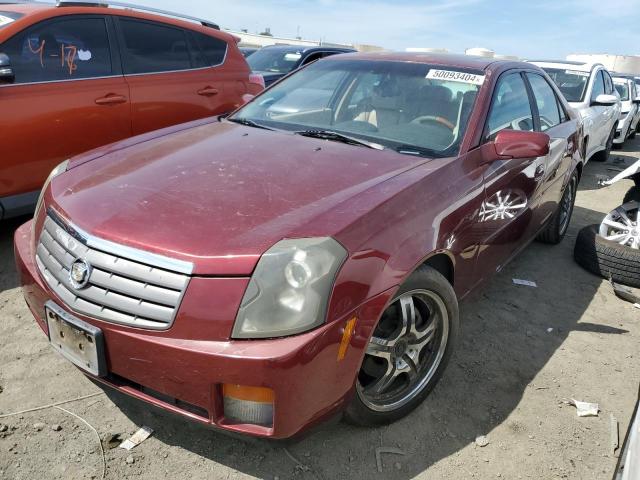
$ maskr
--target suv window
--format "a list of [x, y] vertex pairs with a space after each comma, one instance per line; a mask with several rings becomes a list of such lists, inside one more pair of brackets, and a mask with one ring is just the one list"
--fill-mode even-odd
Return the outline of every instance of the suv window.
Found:
[[552, 88], [544, 78], [540, 75], [527, 73], [526, 74], [531, 86], [539, 113], [540, 128], [543, 132], [561, 123], [560, 108], [558, 104], [557, 98]]
[[17, 34], [0, 46], [0, 50], [9, 56], [15, 75], [15, 83], [19, 84], [110, 76], [113, 72], [110, 48], [105, 18], [68, 18], [40, 23]]
[[489, 139], [493, 139], [498, 132], [507, 129], [530, 131], [534, 131], [534, 125], [532, 111], [527, 90], [523, 79], [519, 73], [513, 73], [500, 78], [493, 97], [488, 122], [488, 133]]
[[192, 54], [193, 62], [193, 67], [198, 68], [221, 65], [224, 61], [227, 51], [227, 43], [220, 39], [197, 32], [189, 31], [189, 48]]
[[119, 18], [124, 43], [123, 52], [123, 67], [125, 74], [136, 74], [186, 70], [192, 68], [191, 60], [185, 30], [152, 22]]
[[592, 102], [600, 95], [605, 93], [605, 87], [602, 72], [600, 69], [596, 74], [595, 78], [592, 91], [590, 98]]

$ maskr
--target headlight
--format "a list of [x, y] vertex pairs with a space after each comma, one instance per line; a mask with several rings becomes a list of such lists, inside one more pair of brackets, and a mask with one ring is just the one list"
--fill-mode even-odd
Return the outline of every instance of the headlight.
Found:
[[66, 171], [68, 166], [69, 160], [65, 160], [65, 161], [56, 166], [51, 172], [47, 178], [40, 192], [36, 206], [34, 217], [37, 220], [43, 201], [45, 192], [51, 181], [57, 176]]
[[338, 242], [331, 238], [309, 238], [307, 239], [282, 240], [266, 252], [261, 258], [249, 283], [236, 318], [232, 336], [236, 338], [259, 338], [280, 337], [305, 332], [322, 324], [325, 319], [328, 302], [337, 272], [347, 256], [347, 252]]

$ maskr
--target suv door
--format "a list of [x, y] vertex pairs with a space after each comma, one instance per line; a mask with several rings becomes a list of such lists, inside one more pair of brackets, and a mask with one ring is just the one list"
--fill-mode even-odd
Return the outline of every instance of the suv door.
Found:
[[163, 23], [118, 16], [117, 20], [124, 73], [131, 92], [133, 133], [138, 134], [176, 124], [210, 116], [225, 112], [223, 74], [213, 67], [223, 64], [228, 44], [222, 40]]
[[534, 224], [534, 230], [542, 228], [555, 212], [562, 197], [566, 175], [572, 167], [572, 158], [577, 146], [575, 135], [576, 128], [569, 118], [551, 86], [543, 76], [536, 73], [529, 72], [525, 75], [530, 85], [534, 100], [536, 129], [550, 136], [550, 151], [545, 159], [544, 170], [542, 174], [539, 198], [539, 204], [535, 207]]
[[[38, 23], [27, 28], [0, 45], [0, 52], [8, 54], [15, 74], [15, 83], [0, 85], [0, 104], [3, 112], [11, 112], [0, 117], [3, 156], [0, 162], [0, 198], [20, 194], [31, 196], [40, 189], [52, 168], [67, 158], [99, 146], [131, 136], [129, 89], [122, 75], [118, 55], [113, 46], [114, 30], [108, 19], [99, 15], [69, 15]], [[36, 201], [25, 201], [27, 207]]]
[[602, 70], [598, 69], [594, 74], [594, 78], [590, 96], [590, 108], [593, 125], [588, 147], [591, 152], [599, 151], [605, 146], [610, 132], [606, 120], [605, 115], [607, 107], [592, 104], [598, 96], [605, 93], [605, 89], [604, 78], [602, 74]]
[[[520, 159], [497, 160], [490, 164], [484, 174], [485, 196], [478, 218], [478, 230], [481, 238], [476, 271], [489, 273], [501, 269], [520, 249], [524, 247], [535, 233], [533, 224], [534, 212], [540, 192], [540, 187], [545, 169], [545, 157]], [[535, 131], [534, 110], [526, 83], [521, 72], [506, 72], [500, 77], [495, 88], [485, 128], [485, 142], [493, 141], [499, 132], [506, 129], [529, 131]]]

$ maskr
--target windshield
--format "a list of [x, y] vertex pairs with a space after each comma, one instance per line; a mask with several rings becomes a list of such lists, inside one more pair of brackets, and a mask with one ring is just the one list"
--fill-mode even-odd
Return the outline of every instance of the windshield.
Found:
[[16, 20], [22, 17], [24, 15], [14, 12], [12, 12], [0, 11], [0, 29], [12, 23]]
[[630, 99], [629, 92], [629, 86], [627, 80], [618, 79], [614, 79], [614, 85], [616, 90], [620, 96], [621, 101], [627, 101]]
[[293, 131], [328, 130], [375, 143], [406, 153], [434, 156], [447, 156], [456, 154], [462, 141], [477, 94], [484, 79], [483, 72], [459, 69], [448, 69], [417, 63], [381, 61], [342, 61], [325, 60], [305, 68], [259, 96], [252, 102], [237, 112], [232, 118], [250, 120], [268, 127]]
[[585, 92], [588, 84], [590, 73], [581, 71], [551, 68], [544, 68], [545, 72], [549, 75], [559, 88], [568, 102], [579, 102], [583, 101]]
[[302, 56], [302, 51], [275, 48], [263, 48], [250, 55], [247, 59], [247, 62], [253, 71], [262, 71], [286, 74], [293, 70]]

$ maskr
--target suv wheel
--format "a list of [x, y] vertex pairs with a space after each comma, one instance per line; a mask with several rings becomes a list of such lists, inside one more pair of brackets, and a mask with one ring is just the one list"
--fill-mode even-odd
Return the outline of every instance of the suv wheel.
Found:
[[345, 413], [346, 420], [357, 425], [368, 426], [387, 424], [402, 418], [413, 410], [426, 398], [442, 375], [450, 357], [459, 331], [458, 304], [453, 288], [446, 278], [434, 269], [424, 266], [415, 271], [400, 288], [389, 306], [385, 309], [369, 343], [356, 382], [356, 393]]
[[613, 142], [615, 135], [616, 127], [615, 124], [608, 138], [605, 149], [594, 156], [594, 159], [601, 162], [606, 162], [609, 158], [613, 146]]
[[573, 212], [577, 190], [578, 182], [578, 177], [576, 172], [574, 172], [566, 188], [560, 203], [557, 209], [546, 228], [541, 232], [537, 238], [538, 241], [550, 244], [557, 244], [561, 242], [567, 232]]

